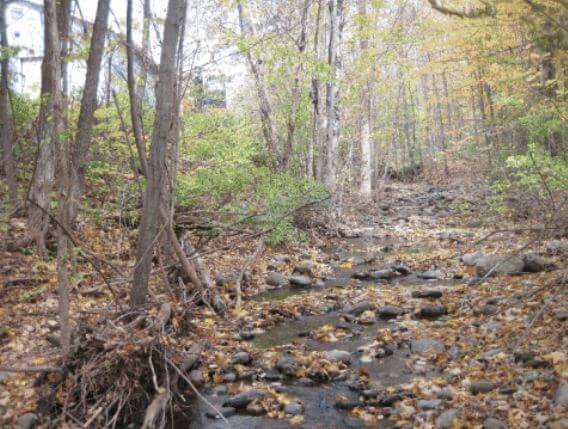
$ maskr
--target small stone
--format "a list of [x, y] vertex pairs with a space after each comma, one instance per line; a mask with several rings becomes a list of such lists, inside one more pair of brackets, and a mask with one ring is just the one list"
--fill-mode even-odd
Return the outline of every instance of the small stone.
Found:
[[189, 372], [189, 378], [193, 384], [197, 387], [201, 387], [204, 383], [204, 379], [203, 374], [201, 370], [196, 369]]
[[556, 312], [554, 316], [556, 320], [561, 321], [563, 322], [568, 320], [568, 311], [564, 310], [562, 311], [560, 311]]
[[499, 309], [497, 306], [488, 304], [483, 306], [479, 309], [479, 313], [484, 315], [487, 316], [495, 315], [498, 311]]
[[239, 364], [244, 365], [249, 364], [252, 360], [252, 359], [249, 353], [242, 351], [237, 353], [236, 353], [231, 360], [232, 365], [233, 364]]
[[428, 271], [422, 272], [417, 274], [418, 278], [426, 280], [430, 280], [439, 279], [443, 277], [443, 273], [441, 271], [437, 270], [430, 270]]
[[404, 276], [408, 275], [412, 272], [411, 271], [407, 266], [398, 264], [395, 264], [391, 266], [391, 269], [400, 274]]
[[253, 332], [249, 331], [241, 331], [239, 334], [239, 338], [246, 341], [252, 340], [255, 336], [255, 335]]
[[345, 288], [349, 286], [352, 279], [348, 278], [332, 278], [326, 280], [325, 285], [328, 288]]
[[474, 252], [476, 253], [472, 253], [464, 255], [463, 255], [461, 259], [464, 264], [468, 266], [472, 266], [476, 265], [477, 261], [485, 256], [482, 252]]
[[564, 408], [568, 408], [568, 383], [564, 383], [560, 385], [555, 394], [554, 401], [555, 406], [558, 406]]
[[404, 310], [398, 307], [390, 305], [386, 305], [386, 306], [381, 307], [377, 310], [377, 314], [379, 318], [388, 319], [395, 318], [403, 314]]
[[535, 273], [545, 271], [551, 271], [557, 268], [555, 264], [551, 262], [540, 256], [532, 253], [522, 255], [524, 262], [524, 271], [529, 272]]
[[288, 355], [283, 355], [285, 356], [280, 357], [277, 362], [275, 368], [283, 374], [289, 376], [295, 376], [298, 365], [298, 361], [293, 357]]
[[399, 276], [399, 273], [393, 270], [389, 269], [383, 269], [385, 270], [380, 270], [371, 272], [370, 274], [373, 279], [382, 280], [390, 280], [395, 278]]
[[470, 388], [470, 392], [474, 395], [476, 395], [482, 393], [487, 393], [495, 389], [497, 386], [496, 384], [490, 381], [486, 380], [479, 380], [481, 381], [476, 381], [471, 383]]
[[318, 289], [323, 289], [327, 286], [326, 285], [322, 280], [318, 280], [313, 284], [313, 288]]
[[304, 275], [312, 277], [314, 276], [314, 271], [317, 265], [315, 262], [311, 261], [305, 261], [300, 264], [296, 265], [293, 270], [293, 273], [296, 274]]
[[413, 353], [426, 353], [431, 351], [435, 351], [437, 353], [442, 353], [446, 350], [444, 344], [436, 340], [432, 339], [422, 339], [418, 340], [413, 340], [410, 345], [410, 348]]
[[447, 410], [440, 414], [436, 421], [436, 429], [453, 429], [454, 423], [458, 418], [460, 414], [460, 410], [455, 408]]
[[227, 394], [228, 390], [227, 386], [223, 385], [220, 385], [216, 387], [215, 386], [214, 391], [213, 391], [216, 396], [222, 396], [226, 394]]
[[479, 327], [482, 329], [489, 331], [497, 331], [502, 329], [503, 328], [503, 324], [499, 322], [490, 322], [483, 324]]
[[483, 429], [507, 429], [507, 424], [500, 420], [495, 418], [489, 417], [483, 423]]
[[417, 407], [422, 410], [433, 410], [437, 408], [441, 405], [442, 401], [439, 399], [434, 399], [430, 400], [418, 400], [417, 403]]
[[303, 287], [307, 287], [311, 286], [312, 283], [311, 278], [305, 275], [294, 275], [296, 276], [291, 276], [289, 279], [290, 284], [297, 286]]
[[271, 286], [278, 287], [278, 288], [286, 286], [288, 284], [288, 280], [281, 274], [276, 272], [270, 272], [266, 278], [266, 283]]
[[37, 415], [33, 413], [25, 413], [18, 418], [18, 428], [21, 429], [33, 429], [36, 425], [38, 421], [39, 420]]
[[224, 374], [222, 377], [223, 382], [230, 383], [232, 383], [236, 381], [237, 379], [237, 374], [234, 373], [234, 372], [231, 372]]
[[247, 405], [256, 399], [260, 399], [264, 396], [264, 392], [259, 390], [251, 390], [233, 396], [227, 400], [223, 403], [223, 407], [230, 407], [238, 409], [243, 409], [247, 407]]
[[210, 410], [206, 411], [206, 416], [211, 419], [220, 419], [219, 412], [223, 417], [227, 418], [232, 416], [236, 414], [236, 409], [232, 407], [223, 407], [218, 410], [218, 412], [214, 410]]
[[369, 301], [365, 300], [353, 305], [348, 305], [344, 307], [344, 311], [349, 314], [356, 316], [358, 316], [367, 311], [371, 309], [371, 305]]
[[453, 388], [452, 388], [448, 386], [438, 392], [438, 398], [444, 400], [451, 400], [454, 398], [455, 394]]
[[370, 310], [367, 310], [359, 316], [358, 320], [357, 318], [358, 323], [365, 325], [369, 325], [374, 324], [376, 320], [376, 313]]
[[349, 352], [342, 350], [329, 350], [331, 351], [326, 351], [324, 354], [324, 358], [329, 361], [331, 362], [335, 362], [350, 363], [351, 359], [351, 355]]
[[442, 305], [428, 305], [421, 308], [418, 313], [416, 317], [423, 318], [436, 318], [448, 314], [447, 306]]
[[284, 375], [279, 372], [275, 370], [271, 369], [266, 371], [265, 372], [262, 377], [264, 380], [271, 381], [280, 381], [284, 379]]
[[284, 407], [284, 413], [291, 415], [297, 415], [302, 414], [303, 410], [303, 406], [299, 403], [295, 402], [287, 403]]
[[297, 384], [304, 387], [308, 387], [313, 386], [314, 382], [310, 378], [304, 377], [302, 377], [297, 380]]
[[420, 290], [416, 291], [412, 291], [412, 297], [415, 298], [434, 298], [434, 299], [443, 297], [442, 296], [442, 291], [436, 290]]

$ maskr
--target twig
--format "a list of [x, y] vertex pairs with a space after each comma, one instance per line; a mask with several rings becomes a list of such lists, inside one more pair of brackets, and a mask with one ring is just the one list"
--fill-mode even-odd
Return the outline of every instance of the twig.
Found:
[[60, 372], [64, 369], [57, 367], [50, 367], [46, 366], [42, 367], [25, 367], [19, 368], [0, 366], [0, 372], [21, 373], [32, 373], [55, 372]]

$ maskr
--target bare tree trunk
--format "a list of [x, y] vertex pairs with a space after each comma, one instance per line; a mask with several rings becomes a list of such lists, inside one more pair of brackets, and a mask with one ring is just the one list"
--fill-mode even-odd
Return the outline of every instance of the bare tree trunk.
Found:
[[300, 34], [298, 42], [298, 53], [299, 63], [296, 68], [294, 76], [294, 82], [291, 95], [292, 103], [287, 123], [287, 135], [286, 144], [281, 163], [283, 169], [288, 169], [290, 158], [292, 154], [296, 127], [298, 109], [299, 109], [301, 102], [301, 93], [303, 65], [304, 60], [303, 55], [306, 47], [307, 29], [307, 20], [309, 10], [312, 0], [305, 0], [301, 13]]
[[[68, 83], [68, 70], [66, 58], [69, 52], [69, 36], [71, 12], [71, 0], [60, 0], [57, 4], [57, 21], [59, 36], [61, 47], [61, 63], [62, 85], [63, 102], [66, 104], [69, 90]], [[65, 125], [67, 125], [67, 119], [65, 116]]]
[[164, 189], [167, 185], [166, 159], [167, 155], [167, 145], [170, 134], [176, 120], [175, 115], [177, 111], [175, 105], [177, 101], [176, 92], [176, 80], [177, 76], [176, 61], [176, 54], [178, 46], [185, 2], [184, 0], [169, 0], [162, 45], [161, 59], [156, 90], [156, 110], [148, 165], [147, 182], [138, 239], [136, 249], [136, 262], [130, 300], [133, 307], [144, 305], [147, 299], [148, 284], [152, 263], [154, 247], [159, 235], [158, 222], [162, 205]]
[[[321, 111], [320, 80], [317, 72], [313, 72], [311, 94], [313, 108], [312, 115], [312, 137], [308, 144], [307, 169], [307, 173], [308, 177], [317, 177], [316, 167], [314, 162], [315, 158], [315, 148], [318, 147], [319, 135], [319, 118]], [[322, 0], [318, 0], [315, 27], [313, 47], [313, 60], [319, 62], [320, 58], [319, 42], [322, 10]]]
[[[9, 84], [9, 57], [7, 53], [3, 53], [0, 63], [0, 133], [1, 145], [3, 153], [3, 164], [4, 174], [8, 188], [8, 195], [11, 202], [16, 202], [17, 196], [16, 163], [14, 153], [14, 148], [16, 140], [15, 132], [16, 128], [11, 106]], [[0, 0], [0, 28], [1, 48], [3, 52], [8, 52], [8, 47], [5, 17], [6, 0]]]
[[492, 167], [493, 163], [493, 147], [492, 140], [488, 131], [487, 116], [484, 97], [483, 83], [480, 75], [478, 78], [478, 105], [481, 121], [482, 131], [487, 152], [489, 166]]
[[434, 134], [430, 125], [433, 117], [431, 110], [430, 96], [430, 92], [428, 84], [428, 79], [427, 75], [422, 77], [422, 86], [423, 98], [425, 106], [426, 113], [425, 128], [426, 135], [428, 142], [428, 151], [433, 154], [436, 144]]
[[[361, 177], [360, 192], [363, 197], [370, 197], [372, 192], [372, 158], [371, 133], [371, 105], [370, 101], [371, 83], [369, 79], [365, 76], [365, 82], [360, 95], [361, 105], [361, 126], [360, 130], [361, 148]], [[365, 55], [369, 45], [367, 37], [363, 37], [365, 29], [367, 14], [367, 0], [358, 0], [359, 17], [362, 22], [360, 30], [362, 35], [360, 41], [360, 47], [361, 55]]]
[[150, 31], [151, 9], [151, 0], [144, 0], [143, 9], [143, 27], [142, 34], [143, 38], [142, 43], [142, 54], [143, 60], [136, 90], [137, 99], [139, 104], [137, 111], [142, 118], [143, 115], [143, 102], [146, 97], [146, 90], [148, 74], [150, 53]]
[[341, 66], [340, 51], [342, 38], [343, 22], [343, 0], [329, 0], [328, 4], [330, 15], [330, 32], [328, 52], [328, 63], [330, 67], [330, 80], [327, 86], [327, 96], [326, 100], [327, 116], [327, 131], [326, 135], [327, 147], [327, 163], [324, 177], [326, 186], [334, 193], [337, 187], [337, 167], [339, 151], [339, 142], [340, 130], [339, 126], [340, 118], [339, 93], [339, 70]]
[[136, 77], [134, 73], [134, 57], [132, 31], [132, 26], [133, 0], [127, 0], [127, 7], [126, 29], [127, 43], [127, 81], [130, 103], [131, 122], [135, 141], [142, 171], [145, 175], [148, 170], [144, 140], [142, 129], [141, 117], [139, 109], [141, 105], [140, 96], [137, 92], [136, 81]]
[[110, 10], [110, 0], [99, 0], [94, 24], [87, 64], [87, 68], [84, 88], [79, 116], [77, 133], [75, 139], [75, 146], [72, 154], [71, 183], [71, 221], [76, 218], [80, 199], [82, 194], [83, 166], [89, 149], [94, 121], [94, 115], [97, 105], [97, 93], [102, 60], [108, 23], [108, 17]]
[[445, 130], [440, 99], [440, 94], [438, 90], [436, 76], [435, 74], [432, 74], [432, 87], [434, 95], [436, 102], [435, 106], [436, 112], [436, 118], [439, 124], [439, 134], [442, 153], [443, 151], [444, 172], [446, 179], [449, 177], [449, 170], [447, 156], [447, 146]]
[[446, 114], [447, 120], [448, 134], [452, 135], [453, 127], [453, 116], [454, 116], [453, 112], [452, 105], [449, 95], [447, 76], [446, 70], [444, 70], [442, 74], [442, 82], [444, 93], [445, 100], [446, 104]]
[[[266, 143], [272, 157], [277, 164], [281, 163], [281, 159], [278, 146], [277, 131], [273, 115], [272, 105], [266, 88], [264, 62], [262, 59], [258, 60], [254, 59], [250, 49], [246, 49], [246, 54], [247, 60], [255, 81], [263, 133]], [[241, 32], [241, 36], [246, 39], [253, 39], [255, 36], [255, 32], [242, 0], [237, 0], [237, 7]]]

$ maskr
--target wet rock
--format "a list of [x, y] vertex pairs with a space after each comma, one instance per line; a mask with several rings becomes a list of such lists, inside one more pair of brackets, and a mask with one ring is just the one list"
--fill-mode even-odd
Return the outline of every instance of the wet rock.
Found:
[[314, 272], [317, 266], [316, 262], [310, 261], [305, 261], [293, 267], [293, 273], [295, 274], [304, 275], [312, 277], [314, 276]]
[[380, 270], [371, 272], [370, 274], [371, 278], [379, 280], [391, 280], [399, 276], [399, 273], [393, 270], [389, 269], [383, 269], [385, 270]]
[[417, 274], [418, 278], [426, 280], [430, 280], [439, 279], [443, 277], [443, 273], [441, 271], [437, 270], [430, 270], [428, 271], [422, 272]]
[[422, 410], [433, 410], [439, 407], [442, 403], [443, 402], [439, 399], [434, 399], [430, 400], [418, 400], [417, 403], [417, 407]]
[[313, 285], [312, 287], [316, 289], [323, 289], [327, 286], [326, 285], [322, 280], [317, 280]]
[[253, 332], [249, 331], [242, 331], [240, 332], [239, 333], [239, 338], [243, 340], [248, 341], [254, 339], [255, 335]]
[[270, 272], [266, 278], [266, 283], [271, 286], [278, 287], [278, 288], [286, 286], [288, 283], [288, 279], [285, 278], [282, 274], [275, 272]]
[[568, 312], [567, 310], [563, 310], [561, 311], [557, 311], [554, 315], [555, 319], [563, 322], [568, 320]]
[[549, 366], [549, 363], [539, 356], [537, 356], [534, 352], [530, 351], [526, 351], [521, 350], [514, 353], [514, 358], [515, 362], [523, 364], [524, 366], [528, 366], [534, 368], [544, 368]]
[[256, 401], [253, 401], [246, 406], [246, 412], [247, 414], [257, 416], [262, 415], [266, 413], [266, 411], [262, 405]]
[[344, 307], [344, 311], [349, 314], [356, 316], [358, 316], [367, 311], [371, 309], [371, 303], [367, 300], [365, 300], [360, 302], [353, 305], [348, 305]]
[[452, 429], [454, 425], [454, 422], [458, 419], [460, 414], [460, 410], [455, 408], [447, 410], [440, 414], [440, 415], [436, 420], [436, 429]]
[[305, 275], [294, 275], [296, 276], [291, 276], [289, 279], [290, 284], [301, 287], [307, 287], [311, 286], [312, 280], [311, 282], [311, 278]]
[[489, 417], [483, 422], [483, 429], [507, 429], [507, 424], [500, 420], [495, 418]]
[[342, 350], [329, 350], [331, 351], [327, 351], [323, 354], [325, 359], [330, 361], [331, 362], [335, 362], [350, 363], [351, 359], [351, 355], [349, 352]]
[[364, 428], [366, 423], [362, 420], [358, 418], [351, 416], [346, 416], [343, 421], [344, 426], [342, 427], [349, 428]]
[[547, 426], [548, 429], [568, 429], [568, 418], [563, 418], [561, 419], [549, 422]]
[[361, 393], [364, 397], [369, 398], [376, 398], [380, 393], [381, 392], [377, 389], [366, 389], [361, 392]]
[[350, 331], [354, 329], [354, 325], [346, 321], [340, 321], [336, 323], [335, 322], [334, 327], [337, 329], [343, 330]]
[[422, 298], [420, 299], [428, 298], [432, 298], [434, 299], [441, 298], [443, 293], [439, 290], [420, 290], [416, 291], [413, 291], [411, 296], [414, 298]]
[[388, 305], [386, 306], [380, 307], [377, 311], [378, 318], [379, 317], [385, 319], [389, 319], [398, 317], [404, 313], [404, 310], [399, 307]]
[[410, 348], [413, 353], [426, 353], [432, 351], [439, 353], [443, 353], [445, 350], [444, 344], [436, 340], [432, 339], [420, 339], [411, 341]]
[[18, 429], [33, 429], [36, 425], [38, 421], [39, 420], [37, 415], [33, 413], [26, 413], [18, 417], [17, 423], [18, 421]]
[[244, 351], [242, 351], [237, 353], [232, 357], [231, 362], [233, 364], [238, 364], [245, 365], [251, 362], [252, 358], [251, 358], [250, 354]]
[[454, 389], [448, 386], [438, 392], [437, 396], [439, 399], [446, 400], [451, 400], [454, 398], [455, 394]]
[[232, 407], [223, 407], [217, 410], [220, 411], [218, 412], [214, 410], [210, 410], [206, 411], [206, 416], [211, 419], [220, 419], [219, 413], [224, 417], [227, 418], [232, 416], [236, 414], [236, 409]]
[[297, 384], [304, 387], [309, 387], [314, 385], [314, 381], [309, 378], [305, 377], [302, 377], [297, 380]]
[[535, 273], [545, 271], [551, 271], [557, 269], [557, 266], [552, 262], [540, 256], [533, 253], [530, 253], [522, 255], [524, 262], [524, 271], [529, 272]]
[[295, 376], [298, 365], [298, 361], [293, 357], [288, 355], [283, 355], [285, 356], [280, 357], [277, 362], [275, 368], [281, 373], [287, 376]]
[[481, 380], [473, 382], [472, 382], [469, 389], [472, 394], [475, 395], [482, 393], [487, 393], [495, 389], [497, 386], [496, 384], [490, 381], [486, 380]]
[[265, 372], [262, 377], [264, 380], [271, 381], [280, 381], [284, 379], [284, 375], [277, 371], [278, 370], [270, 369]]
[[568, 383], [564, 383], [559, 386], [559, 387], [556, 392], [554, 398], [554, 402], [555, 406], [558, 406], [564, 408], [568, 408]]
[[302, 414], [303, 410], [303, 406], [299, 403], [295, 402], [287, 403], [284, 407], [284, 413], [292, 415], [297, 415]]
[[507, 395], [511, 395], [515, 393], [516, 393], [517, 389], [516, 387], [510, 386], [506, 386], [504, 387], [503, 387], [498, 390], [500, 394]]
[[362, 271], [356, 271], [351, 274], [351, 277], [358, 280], [372, 280], [373, 278], [371, 273], [370, 272]]
[[398, 394], [388, 394], [390, 395], [386, 395], [379, 399], [378, 405], [382, 407], [389, 407], [393, 406], [396, 402], [400, 401], [405, 398], [402, 395]]
[[233, 396], [227, 400], [221, 405], [224, 407], [231, 407], [237, 409], [243, 409], [247, 407], [251, 402], [257, 399], [260, 399], [264, 397], [264, 392], [259, 390], [250, 390]]
[[392, 270], [404, 276], [408, 275], [412, 272], [411, 271], [407, 266], [399, 264], [393, 264], [391, 267]]
[[464, 264], [468, 266], [475, 266], [480, 259], [486, 256], [481, 252], [474, 252], [476, 253], [472, 253], [464, 255], [463, 255], [461, 259]]
[[442, 305], [428, 305], [421, 308], [418, 313], [416, 317], [423, 318], [428, 318], [430, 319], [439, 317], [448, 314], [447, 306]]
[[365, 406], [363, 405], [365, 404], [361, 401], [355, 400], [343, 400], [340, 398], [338, 398], [335, 403], [335, 407], [341, 410], [351, 410], [357, 407]]
[[485, 277], [490, 272], [491, 272], [490, 276], [497, 274], [515, 275], [523, 272], [525, 265], [523, 257], [516, 255], [487, 255], [477, 260], [475, 265], [476, 269], [476, 273], [478, 277]]

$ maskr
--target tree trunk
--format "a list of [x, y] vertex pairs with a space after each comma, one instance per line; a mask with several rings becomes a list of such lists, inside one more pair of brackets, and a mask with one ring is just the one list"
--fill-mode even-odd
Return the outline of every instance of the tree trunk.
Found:
[[79, 116], [77, 133], [75, 139], [75, 146], [72, 154], [71, 183], [71, 220], [76, 219], [80, 199], [82, 192], [82, 187], [84, 163], [89, 149], [94, 121], [94, 115], [97, 105], [97, 93], [103, 53], [108, 22], [108, 17], [110, 9], [110, 0], [99, 0], [94, 24], [87, 64], [87, 68], [85, 82]]
[[127, 82], [129, 95], [130, 105], [131, 120], [133, 132], [142, 171], [145, 175], [148, 170], [142, 125], [141, 117], [139, 109], [141, 105], [140, 98], [140, 94], [137, 94], [136, 77], [134, 71], [134, 54], [133, 47], [132, 26], [133, 0], [127, 0], [126, 28], [127, 46]]
[[340, 130], [339, 126], [340, 118], [339, 93], [339, 70], [341, 66], [340, 50], [341, 48], [343, 24], [343, 0], [329, 0], [328, 4], [330, 15], [330, 32], [328, 52], [328, 64], [330, 68], [330, 80], [327, 86], [327, 96], [326, 100], [327, 116], [327, 131], [326, 135], [327, 147], [327, 162], [325, 174], [325, 185], [334, 193], [337, 187], [337, 178]]
[[[17, 196], [16, 163], [14, 153], [14, 148], [16, 140], [15, 136], [16, 128], [11, 106], [9, 84], [9, 56], [5, 53], [2, 57], [0, 63], [0, 133], [1, 145], [3, 153], [3, 168], [8, 190], [8, 195], [11, 202], [16, 202]], [[6, 0], [0, 0], [0, 28], [1, 48], [4, 53], [8, 50], [7, 34], [5, 18]]]
[[136, 249], [136, 262], [130, 300], [133, 307], [144, 305], [147, 299], [148, 284], [152, 263], [154, 246], [160, 232], [158, 226], [164, 190], [167, 185], [167, 174], [166, 170], [167, 146], [171, 131], [175, 124], [176, 102], [176, 80], [177, 76], [176, 57], [185, 2], [184, 0], [169, 0], [162, 44], [161, 58], [155, 95], [156, 101], [156, 110], [148, 166], [147, 183]]
[[[365, 75], [365, 81], [360, 95], [361, 105], [361, 127], [360, 131], [361, 147], [361, 177], [360, 192], [363, 197], [370, 197], [372, 192], [372, 157], [371, 134], [371, 115], [370, 92], [371, 82]], [[361, 55], [365, 55], [368, 49], [369, 42], [366, 36], [364, 36], [367, 14], [367, 0], [358, 0], [358, 10], [362, 24], [360, 30], [361, 33], [360, 46]]]
[[299, 63], [296, 68], [294, 76], [294, 82], [291, 97], [292, 105], [289, 114], [287, 124], [287, 136], [285, 148], [281, 163], [281, 167], [284, 169], [288, 169], [290, 159], [292, 155], [295, 133], [296, 129], [297, 115], [301, 102], [301, 98], [302, 94], [301, 90], [302, 82], [303, 62], [304, 60], [303, 55], [306, 47], [307, 27], [307, 22], [308, 14], [311, 3], [314, 0], [305, 0], [301, 13], [300, 34], [298, 42], [298, 55]]
[[[249, 66], [255, 80], [261, 121], [264, 138], [271, 156], [278, 165], [281, 161], [278, 145], [276, 124], [273, 115], [272, 105], [266, 88], [264, 62], [262, 59], [256, 60], [253, 56], [251, 50], [247, 48], [246, 55]], [[242, 38], [250, 40], [255, 38], [255, 32], [242, 0], [238, 0], [237, 5], [241, 34]]]
[[439, 136], [441, 145], [440, 149], [443, 151], [444, 172], [446, 179], [449, 177], [449, 170], [447, 156], [447, 148], [445, 128], [442, 113], [440, 98], [440, 94], [438, 90], [436, 76], [435, 74], [432, 74], [432, 88], [436, 102], [435, 107], [436, 114], [436, 118], [439, 124]]
[[[315, 162], [315, 148], [318, 147], [319, 135], [319, 120], [321, 104], [319, 75], [313, 71], [311, 88], [312, 110], [312, 134], [311, 139], [308, 143], [307, 170], [307, 177], [317, 177]], [[320, 58], [319, 42], [322, 10], [322, 0], [318, 0], [317, 7], [317, 11], [315, 23], [315, 27], [313, 47], [313, 60], [319, 62]]]

